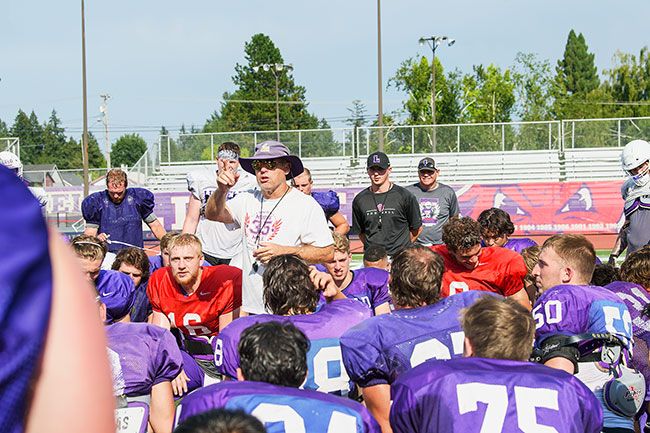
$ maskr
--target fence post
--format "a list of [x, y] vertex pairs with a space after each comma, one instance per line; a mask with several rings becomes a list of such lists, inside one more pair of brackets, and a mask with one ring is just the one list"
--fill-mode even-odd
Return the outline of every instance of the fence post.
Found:
[[414, 130], [415, 130], [414, 126], [411, 126], [411, 153], [414, 154], [415, 152], [415, 145]]
[[548, 149], [551, 150], [552, 146], [552, 122], [549, 122], [548, 127]]
[[210, 135], [211, 153], [211, 161], [213, 161], [215, 160], [214, 153], [214, 135], [212, 134]]
[[618, 129], [617, 127], [618, 133], [618, 147], [621, 147], [621, 119], [618, 119], [617, 123]]
[[460, 130], [460, 124], [458, 124], [457, 127], [457, 145], [456, 152], [459, 153], [460, 153]]
[[298, 155], [301, 159], [302, 157], [302, 137], [300, 129], [298, 132]]
[[576, 148], [575, 147], [575, 121], [572, 121], [572, 133], [571, 137], [572, 145], [572, 149]]
[[170, 138], [171, 137], [167, 136], [167, 143], [168, 159], [168, 163], [170, 163]]
[[502, 152], [505, 151], [505, 124], [502, 123], [501, 125], [501, 129], [502, 147]]
[[368, 133], [366, 139], [366, 155], [369, 155], [369, 145], [370, 137], [370, 133]]

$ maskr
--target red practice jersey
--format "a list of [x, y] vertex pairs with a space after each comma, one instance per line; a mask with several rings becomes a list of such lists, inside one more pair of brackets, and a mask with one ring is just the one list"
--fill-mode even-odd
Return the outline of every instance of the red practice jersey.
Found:
[[477, 290], [493, 292], [505, 296], [512, 296], [524, 288], [523, 280], [527, 273], [525, 263], [521, 255], [508, 249], [500, 247], [483, 247], [480, 254], [478, 265], [473, 269], [467, 269], [456, 261], [448, 250], [446, 245], [435, 245], [430, 248], [443, 257], [445, 268], [441, 290], [441, 298], [461, 292], [471, 290]]
[[185, 335], [194, 336], [216, 336], [219, 332], [219, 317], [241, 307], [242, 274], [240, 269], [225, 264], [216, 266], [202, 267], [201, 281], [197, 290], [189, 296], [185, 295], [183, 291], [173, 278], [171, 267], [161, 268], [153, 273], [148, 283], [147, 294], [150, 300], [153, 311], [163, 313], [169, 318], [172, 325], [180, 329]]

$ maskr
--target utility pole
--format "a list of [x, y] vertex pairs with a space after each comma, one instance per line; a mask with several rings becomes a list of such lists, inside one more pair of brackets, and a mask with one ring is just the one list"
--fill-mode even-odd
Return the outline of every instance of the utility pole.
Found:
[[82, 51], [82, 97], [83, 123], [82, 146], [83, 175], [84, 193], [84, 197], [87, 197], [89, 193], [89, 177], [88, 144], [89, 140], [88, 131], [87, 106], [87, 96], [86, 73], [86, 60], [85, 37], [85, 23], [84, 0], [81, 0]]
[[108, 116], [108, 108], [107, 101], [111, 98], [109, 94], [101, 94], [100, 96], [103, 100], [102, 104], [100, 107], [100, 111], [102, 114], [102, 122], [104, 126], [105, 138], [105, 149], [106, 153], [105, 157], [107, 165], [107, 170], [110, 170], [112, 168], [111, 161], [111, 147], [109, 135]]
[[377, 69], [378, 75], [378, 119], [379, 133], [378, 150], [384, 152], [384, 142], [383, 119], [383, 92], [382, 69], [382, 60], [381, 37], [381, 5], [380, 0], [377, 0], [377, 35], [378, 65]]

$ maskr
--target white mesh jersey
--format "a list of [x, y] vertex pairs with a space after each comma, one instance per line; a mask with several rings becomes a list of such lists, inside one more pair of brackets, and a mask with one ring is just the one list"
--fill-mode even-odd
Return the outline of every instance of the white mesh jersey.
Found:
[[[202, 242], [204, 252], [218, 258], [231, 259], [241, 251], [242, 234], [237, 224], [226, 224], [208, 220], [204, 218], [204, 209], [210, 196], [217, 188], [217, 166], [210, 166], [191, 172], [187, 174], [188, 189], [196, 199], [201, 201], [201, 215], [196, 234]], [[238, 172], [240, 176], [237, 182], [229, 192], [227, 198], [229, 200], [241, 192], [257, 188], [256, 178], [239, 167]]]

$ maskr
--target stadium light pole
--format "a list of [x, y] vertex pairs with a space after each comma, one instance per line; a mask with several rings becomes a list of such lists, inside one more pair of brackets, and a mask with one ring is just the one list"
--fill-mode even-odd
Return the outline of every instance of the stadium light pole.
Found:
[[276, 132], [277, 140], [280, 141], [280, 127], [279, 104], [279, 77], [278, 73], [284, 71], [289, 71], [293, 70], [293, 66], [290, 64], [286, 64], [277, 63], [273, 64], [263, 64], [255, 66], [252, 69], [257, 73], [261, 69], [267, 72], [271, 71], [275, 79], [275, 99], [276, 105]]
[[83, 178], [83, 185], [84, 197], [87, 197], [89, 193], [89, 172], [88, 149], [88, 143], [89, 139], [88, 134], [87, 103], [86, 65], [85, 31], [85, 23], [84, 0], [81, 0], [81, 13], [82, 47], [82, 100], [83, 122], [82, 145]]
[[423, 45], [428, 44], [432, 51], [432, 85], [431, 100], [432, 122], [432, 149], [433, 153], [436, 153], [437, 142], [436, 129], [436, 105], [435, 101], [436, 99], [435, 76], [435, 58], [436, 50], [441, 44], [446, 42], [447, 46], [451, 46], [455, 43], [455, 39], [450, 38], [446, 36], [432, 36], [428, 37], [421, 37], [418, 44]]

